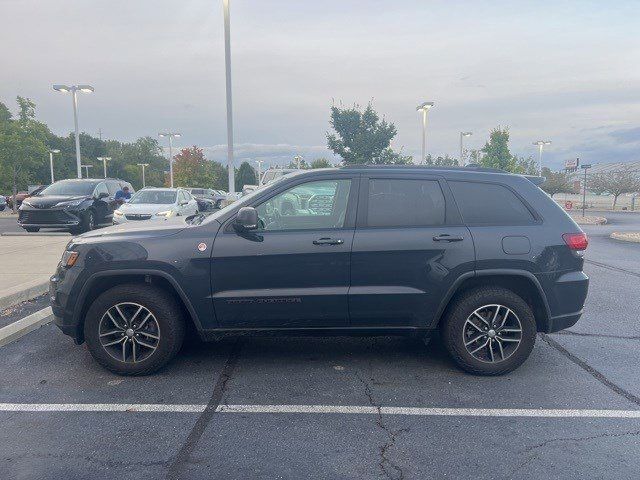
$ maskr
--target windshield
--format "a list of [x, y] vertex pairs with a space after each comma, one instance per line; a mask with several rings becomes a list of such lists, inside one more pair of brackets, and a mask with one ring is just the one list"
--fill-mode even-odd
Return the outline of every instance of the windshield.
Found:
[[172, 204], [176, 202], [176, 191], [163, 191], [143, 190], [145, 191], [140, 191], [134, 195], [128, 203], [133, 204]]
[[205, 190], [203, 189], [191, 189], [190, 192], [191, 194], [196, 195], [201, 195], [205, 194]]
[[62, 181], [54, 183], [40, 192], [38, 196], [50, 195], [65, 196], [87, 196], [92, 195], [93, 192], [97, 183], [95, 182], [83, 182], [72, 180], [68, 181]]

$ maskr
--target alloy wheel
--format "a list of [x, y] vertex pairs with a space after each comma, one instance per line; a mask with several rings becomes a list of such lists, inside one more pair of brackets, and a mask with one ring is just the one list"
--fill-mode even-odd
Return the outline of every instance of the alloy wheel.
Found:
[[463, 327], [463, 342], [468, 353], [478, 360], [489, 363], [496, 363], [501, 362], [513, 355], [520, 345], [522, 338], [522, 324], [514, 311], [503, 305], [491, 304], [480, 307], [470, 314]]
[[101, 318], [98, 331], [100, 343], [104, 350], [113, 358], [124, 363], [136, 363], [141, 362], [152, 356], [160, 344], [160, 328], [156, 317], [145, 307], [136, 303], [124, 302], [110, 307]]

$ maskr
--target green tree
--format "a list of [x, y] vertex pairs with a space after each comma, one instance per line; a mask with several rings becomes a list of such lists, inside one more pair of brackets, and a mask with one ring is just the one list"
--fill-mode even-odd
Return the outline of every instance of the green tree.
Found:
[[489, 140], [482, 149], [484, 155], [479, 162], [484, 167], [501, 169], [508, 172], [522, 174], [537, 175], [537, 170], [535, 162], [531, 157], [525, 158], [516, 156], [511, 154], [508, 144], [509, 140], [509, 129], [498, 126], [491, 131]]
[[204, 156], [203, 150], [195, 146], [183, 149], [175, 157], [173, 170], [174, 174], [174, 186], [188, 187], [211, 188], [214, 179], [210, 177], [210, 170], [208, 167], [208, 162]]
[[328, 168], [330, 168], [334, 166], [325, 158], [318, 158], [314, 160], [313, 160], [311, 164], [311, 169]]
[[411, 157], [394, 152], [390, 147], [390, 143], [397, 133], [395, 125], [381, 119], [370, 103], [366, 108], [362, 111], [357, 105], [351, 108], [331, 107], [330, 124], [335, 133], [327, 133], [328, 148], [338, 155], [343, 159], [344, 164], [398, 164], [411, 162]]
[[545, 182], [539, 186], [552, 197], [558, 193], [573, 193], [574, 191], [572, 184], [567, 173], [563, 172], [552, 172], [548, 167], [543, 167], [542, 172], [542, 176], [545, 177]]
[[240, 166], [235, 172], [235, 188], [238, 192], [242, 191], [243, 185], [257, 185], [257, 175], [254, 169], [249, 163], [245, 161]]
[[[304, 158], [300, 158], [299, 168], [301, 169], [310, 169], [311, 167], [306, 161]], [[298, 161], [294, 159], [294, 160], [290, 161], [290, 162], [286, 168], [294, 169], [298, 169]]]
[[453, 158], [448, 155], [443, 156], [445, 157], [440, 156], [433, 158], [430, 154], [426, 156], [425, 163], [426, 165], [435, 166], [444, 166], [442, 167], [458, 166], [459, 164], [457, 159]]
[[[0, 174], [0, 189], [5, 190], [10, 188], [14, 199], [19, 187], [26, 188], [31, 183], [35, 183], [38, 179], [34, 173], [38, 166], [44, 162], [47, 152], [46, 141], [50, 133], [48, 127], [35, 119], [35, 103], [29, 99], [17, 96], [18, 114], [16, 119], [12, 118], [7, 108], [0, 109], [2, 120], [0, 120]], [[13, 207], [15, 212], [17, 202], [13, 201]]]

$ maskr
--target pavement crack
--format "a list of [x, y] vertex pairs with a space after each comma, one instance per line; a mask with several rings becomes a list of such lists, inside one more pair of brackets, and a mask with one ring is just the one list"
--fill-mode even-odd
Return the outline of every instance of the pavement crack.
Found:
[[607, 338], [613, 339], [634, 340], [640, 340], [640, 336], [629, 336], [619, 335], [605, 334], [589, 333], [577, 332], [569, 330], [563, 330], [555, 333], [560, 335], [579, 336], [584, 337]]
[[538, 444], [532, 445], [524, 449], [521, 453], [528, 453], [554, 443], [575, 442], [581, 442], [594, 440], [604, 438], [619, 438], [631, 436], [640, 436], [640, 430], [636, 431], [615, 433], [605, 433], [597, 435], [577, 437], [556, 438], [547, 440]]
[[604, 263], [598, 262], [591, 260], [585, 259], [585, 263], [591, 264], [603, 268], [619, 272], [638, 277], [640, 277], [640, 273], [609, 265]]
[[242, 345], [239, 338], [232, 346], [231, 350], [222, 371], [218, 377], [209, 401], [192, 428], [187, 438], [169, 468], [166, 476], [167, 480], [176, 480], [180, 478], [190, 460], [191, 455], [196, 446], [216, 412], [227, 390], [227, 385], [235, 369], [238, 362]]
[[[387, 435], [387, 441], [379, 447], [380, 460], [378, 464], [385, 477], [394, 480], [404, 480], [404, 473], [401, 467], [392, 461], [388, 456], [390, 449], [394, 447], [399, 434], [408, 431], [408, 429], [403, 429], [393, 430], [386, 425], [382, 412], [382, 405], [375, 402], [371, 388], [370, 383], [361, 376], [360, 373], [356, 372], [357, 379], [363, 384], [365, 393], [371, 406], [377, 410], [376, 419], [376, 425]], [[372, 383], [375, 380], [371, 378]]]
[[568, 350], [546, 334], [542, 333], [541, 332], [540, 337], [542, 340], [589, 374], [605, 386], [617, 394], [623, 397], [630, 402], [640, 407], [640, 397], [637, 396], [619, 386], [610, 380], [602, 373], [591, 366], [586, 362], [570, 352]]

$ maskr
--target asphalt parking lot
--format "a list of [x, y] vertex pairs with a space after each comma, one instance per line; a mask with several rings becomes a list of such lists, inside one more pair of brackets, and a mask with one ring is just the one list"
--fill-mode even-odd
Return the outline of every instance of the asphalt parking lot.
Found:
[[533, 354], [523, 367], [501, 378], [472, 377], [455, 368], [436, 339], [426, 348], [417, 338], [324, 338], [239, 337], [208, 344], [190, 344], [169, 367], [150, 377], [130, 378], [114, 376], [96, 365], [84, 347], [77, 347], [50, 324], [0, 349], [0, 479], [311, 478], [325, 479], [344, 478], [468, 478], [479, 479], [512, 478], [638, 478], [640, 463], [640, 360], [637, 351], [640, 340], [640, 245], [609, 239], [611, 231], [640, 230], [640, 214], [608, 213], [610, 225], [585, 228], [591, 240], [585, 270], [592, 280], [584, 317], [570, 331], [539, 337]]

